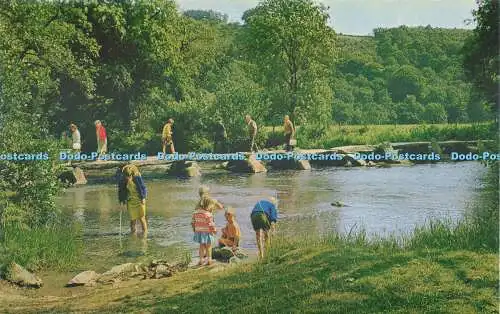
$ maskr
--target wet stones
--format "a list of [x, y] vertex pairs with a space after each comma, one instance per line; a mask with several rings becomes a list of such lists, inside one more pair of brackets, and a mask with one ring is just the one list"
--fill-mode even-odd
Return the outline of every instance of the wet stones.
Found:
[[255, 156], [256, 155], [251, 154], [247, 159], [243, 160], [230, 160], [227, 165], [227, 170], [229, 170], [233, 172], [242, 173], [256, 173], [267, 172], [267, 170], [261, 161], [257, 160]]
[[109, 270], [101, 274], [99, 274], [94, 271], [88, 270], [80, 273], [73, 278], [67, 283], [66, 287], [87, 286], [93, 287], [97, 284], [107, 285], [136, 278], [147, 279], [159, 279], [173, 276], [175, 273], [187, 270], [187, 265], [183, 263], [172, 264], [165, 261], [153, 261], [149, 264], [133, 263], [127, 263], [115, 266]]
[[59, 180], [63, 183], [69, 186], [74, 185], [83, 185], [87, 184], [87, 180], [83, 171], [83, 170], [78, 167], [69, 167], [71, 168], [66, 168], [59, 176]]
[[178, 160], [180, 161], [174, 161], [172, 164], [170, 170], [169, 168], [168, 174], [172, 176], [183, 177], [192, 177], [201, 176], [201, 169], [199, 165], [194, 161]]

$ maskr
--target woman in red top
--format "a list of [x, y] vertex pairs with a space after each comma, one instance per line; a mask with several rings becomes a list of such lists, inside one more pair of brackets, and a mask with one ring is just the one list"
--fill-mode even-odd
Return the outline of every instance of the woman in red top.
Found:
[[97, 148], [97, 152], [99, 155], [99, 157], [107, 152], [107, 136], [106, 131], [100, 120], [96, 120], [95, 123], [96, 128]]

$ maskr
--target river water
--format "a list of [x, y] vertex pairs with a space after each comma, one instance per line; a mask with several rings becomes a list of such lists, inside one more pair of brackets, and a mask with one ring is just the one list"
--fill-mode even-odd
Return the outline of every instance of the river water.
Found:
[[[118, 205], [116, 186], [112, 184], [92, 184], [68, 189], [58, 201], [66, 213], [82, 224], [87, 256], [117, 256], [121, 252], [140, 249], [144, 251], [151, 250], [163, 252], [170, 257], [196, 251], [197, 245], [192, 241], [191, 214], [198, 199], [197, 190], [203, 184], [210, 186], [212, 196], [227, 206], [234, 207], [242, 232], [242, 247], [253, 250], [256, 246], [249, 216], [253, 206], [260, 198], [277, 195], [280, 202], [279, 232], [292, 236], [299, 234], [320, 234], [335, 230], [342, 232], [363, 228], [370, 235], [376, 234], [380, 235], [409, 233], [416, 225], [423, 225], [428, 219], [461, 218], [480, 189], [481, 179], [486, 169], [477, 162], [463, 162], [381, 168], [349, 168], [337, 167], [315, 168], [310, 171], [284, 171], [245, 175], [222, 172], [205, 172], [201, 178], [182, 179], [145, 179], [149, 194], [147, 202], [147, 212], [150, 230], [147, 240], [135, 240], [127, 235], [129, 231], [128, 217], [125, 208]], [[225, 225], [223, 212], [218, 212], [214, 218], [219, 229]], [[348, 206], [336, 208], [330, 204], [339, 200]], [[120, 209], [123, 209], [122, 230], [125, 235], [120, 237]]]

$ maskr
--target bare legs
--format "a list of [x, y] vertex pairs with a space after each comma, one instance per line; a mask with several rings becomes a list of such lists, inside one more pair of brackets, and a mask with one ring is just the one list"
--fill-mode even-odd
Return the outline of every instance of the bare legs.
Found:
[[206, 255], [208, 260], [207, 263], [209, 265], [211, 265], [213, 263], [212, 258], [212, 245], [210, 244], [200, 244], [199, 251], [200, 260], [198, 264], [199, 266], [204, 265], [204, 260]]
[[269, 247], [269, 241], [268, 232], [265, 231], [261, 229], [256, 231], [256, 237], [258, 249], [259, 258], [262, 259], [263, 259], [264, 255], [264, 250], [267, 250]]
[[163, 151], [164, 156], [166, 153], [167, 145], [169, 148], [170, 154], [174, 154], [175, 152], [175, 150], [173, 142], [170, 144], [163, 143], [162, 149]]
[[130, 224], [131, 234], [134, 235], [137, 233], [137, 229], [136, 224], [137, 226], [137, 220], [139, 220], [141, 225], [144, 237], [148, 236], [147, 235], [148, 230], [146, 218], [147, 217], [143, 216], [136, 220], [131, 220]]

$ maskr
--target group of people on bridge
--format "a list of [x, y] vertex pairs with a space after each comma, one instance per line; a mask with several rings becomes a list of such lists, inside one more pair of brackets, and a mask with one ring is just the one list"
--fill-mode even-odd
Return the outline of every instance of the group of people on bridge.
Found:
[[[63, 132], [62, 139], [70, 143], [72, 151], [77, 152], [81, 152], [82, 144], [81, 135], [77, 125], [72, 122], [69, 127], [70, 134], [69, 136], [67, 132]], [[93, 123], [95, 124], [97, 144], [97, 152], [99, 156], [101, 156], [107, 153], [107, 135], [106, 130], [104, 126], [100, 120], [97, 120]]]
[[[227, 143], [228, 137], [225, 127], [221, 118], [219, 118], [216, 123], [214, 133], [214, 152], [223, 153], [227, 153]], [[174, 120], [170, 117], [162, 130], [161, 141], [163, 154], [169, 153], [171, 154], [175, 153], [175, 148], [174, 144], [173, 131]], [[63, 132], [63, 139], [67, 141], [71, 144], [71, 149], [75, 152], [81, 151], [82, 145], [81, 135], [77, 125], [71, 122], [69, 129], [70, 129], [70, 137], [67, 132]], [[94, 122], [96, 128], [97, 152], [99, 156], [106, 154], [107, 150], [107, 135], [106, 130], [103, 124], [99, 119]], [[256, 122], [252, 119], [250, 115], [246, 115], [244, 119], [248, 129], [248, 147], [250, 152], [255, 152], [259, 150], [256, 140], [258, 128]], [[288, 152], [294, 147], [295, 127], [287, 114], [284, 118], [284, 124], [285, 148]]]
[[[228, 247], [235, 251], [239, 247], [241, 236], [241, 230], [236, 220], [236, 216], [233, 208], [227, 208], [218, 201], [212, 198], [208, 187], [202, 186], [199, 190], [200, 198], [196, 205], [192, 215], [191, 225], [194, 233], [193, 241], [199, 244], [199, 254], [200, 258], [199, 265], [209, 265], [213, 263], [212, 256], [212, 247], [217, 244], [222, 247]], [[131, 234], [137, 234], [137, 223], [139, 222], [142, 228], [142, 235], [146, 238], [148, 231], [148, 225], [146, 217], [146, 207], [147, 189], [137, 166], [130, 164], [118, 169], [118, 197], [120, 204], [126, 205], [130, 220], [130, 226]], [[270, 245], [270, 235], [274, 234], [278, 217], [278, 202], [276, 198], [272, 197], [257, 202], [250, 213], [250, 219], [256, 236], [259, 258], [263, 258]], [[221, 237], [216, 241], [217, 228], [214, 218], [214, 213], [218, 210], [225, 210], [226, 226], [221, 229]]]

